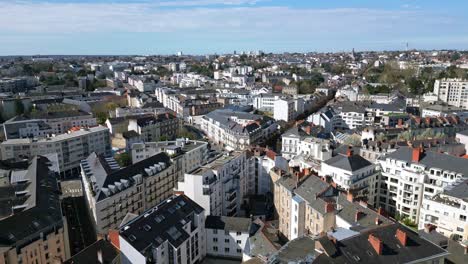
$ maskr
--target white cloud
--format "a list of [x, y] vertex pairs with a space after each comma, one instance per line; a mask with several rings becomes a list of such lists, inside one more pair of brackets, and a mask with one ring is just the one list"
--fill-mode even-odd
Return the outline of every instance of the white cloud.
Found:
[[173, 35], [197, 35], [201, 38], [219, 39], [223, 41], [235, 39], [250, 39], [254, 41], [275, 41], [275, 45], [295, 43], [299, 46], [306, 42], [312, 45], [316, 42], [340, 42], [340, 46], [347, 46], [346, 41], [351, 40], [356, 43], [363, 39], [363, 43], [373, 40], [390, 42], [395, 39], [405, 39], [411, 42], [412, 35], [425, 36], [436, 36], [449, 28], [460, 35], [466, 35], [466, 27], [456, 17], [450, 16], [427, 14], [422, 10], [395, 10], [348, 8], [322, 9], [302, 8], [303, 9], [275, 6], [257, 6], [258, 0], [230, 0], [226, 1], [216, 0], [187, 0], [175, 1], [163, 0], [116, 4], [102, 3], [72, 3], [4, 2], [0, 9], [0, 33], [28, 36], [29, 34], [62, 35], [81, 33], [117, 33], [130, 32], [169, 33]]

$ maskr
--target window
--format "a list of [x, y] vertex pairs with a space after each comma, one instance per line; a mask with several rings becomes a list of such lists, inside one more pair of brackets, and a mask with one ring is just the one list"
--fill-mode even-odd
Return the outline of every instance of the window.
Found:
[[225, 239], [225, 243], [229, 243], [229, 239]]
[[225, 235], [229, 235], [229, 231], [227, 230], [225, 230]]
[[460, 215], [459, 219], [461, 220], [459, 221], [466, 221], [466, 216], [464, 215]]
[[218, 251], [218, 247], [214, 246], [213, 249], [213, 251], [217, 252]]
[[219, 240], [217, 238], [213, 238], [213, 242], [217, 242]]
[[236, 235], [239, 236], [241, 235], [241, 232], [237, 232]]
[[225, 250], [225, 253], [229, 253], [230, 249], [229, 248], [225, 248], [224, 252]]
[[213, 234], [217, 234], [218, 232], [218, 230], [214, 229], [213, 232]]
[[241, 249], [237, 249], [237, 253], [242, 253], [242, 250]]
[[236, 240], [237, 244], [241, 244], [241, 240], [237, 240], [237, 242]]

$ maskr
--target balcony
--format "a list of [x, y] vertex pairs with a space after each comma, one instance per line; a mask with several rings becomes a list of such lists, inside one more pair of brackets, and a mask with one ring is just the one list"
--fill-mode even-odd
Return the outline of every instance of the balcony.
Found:
[[235, 191], [234, 193], [227, 198], [227, 201], [231, 202], [235, 201], [237, 196]]
[[236, 203], [232, 203], [228, 206], [227, 207], [228, 212], [229, 212], [236, 209], [237, 208], [237, 204]]

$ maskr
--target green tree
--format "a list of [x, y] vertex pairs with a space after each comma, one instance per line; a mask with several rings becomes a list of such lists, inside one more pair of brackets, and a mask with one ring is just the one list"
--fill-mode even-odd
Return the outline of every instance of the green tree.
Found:
[[115, 155], [115, 159], [118, 164], [122, 167], [124, 167], [128, 166], [132, 164], [131, 157], [127, 152], [126, 152], [119, 154]]
[[17, 99], [15, 101], [15, 111], [17, 115], [19, 115], [24, 114], [25, 110], [25, 108], [22, 101], [23, 100]]
[[407, 80], [407, 84], [411, 93], [415, 95], [420, 95], [424, 93], [425, 91], [425, 87], [421, 80], [415, 77], [412, 77]]

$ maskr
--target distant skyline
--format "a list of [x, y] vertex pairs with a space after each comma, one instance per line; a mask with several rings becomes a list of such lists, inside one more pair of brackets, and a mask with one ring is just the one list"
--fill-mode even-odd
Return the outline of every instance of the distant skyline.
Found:
[[181, 50], [184, 54], [207, 54], [262, 50], [269, 52], [331, 52], [357, 50], [404, 50], [407, 42], [412, 49], [468, 49], [468, 1], [404, 0], [379, 1], [375, 0], [174, 0], [94, 0], [0, 0], [0, 55], [40, 55], [68, 54], [79, 55], [173, 54]]

